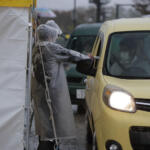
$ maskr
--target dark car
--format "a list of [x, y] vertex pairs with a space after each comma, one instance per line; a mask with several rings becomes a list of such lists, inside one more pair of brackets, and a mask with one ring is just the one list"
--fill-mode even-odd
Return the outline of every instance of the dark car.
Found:
[[[92, 50], [93, 45], [97, 34], [101, 24], [99, 23], [93, 23], [91, 24], [81, 24], [76, 27], [72, 33], [68, 42], [66, 46], [66, 48], [75, 50], [84, 54], [90, 54]], [[75, 104], [79, 105], [79, 108], [83, 108], [81, 107], [84, 106], [85, 100], [85, 85], [84, 81], [86, 77], [86, 76], [76, 71], [76, 65], [74, 64], [69, 64], [68, 69], [66, 69], [67, 80], [70, 94], [72, 104]]]

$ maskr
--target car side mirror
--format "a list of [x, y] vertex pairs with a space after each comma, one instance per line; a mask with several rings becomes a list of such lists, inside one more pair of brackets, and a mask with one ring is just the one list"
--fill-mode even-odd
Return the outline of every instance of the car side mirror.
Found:
[[95, 57], [94, 59], [89, 59], [91, 58], [83, 60], [82, 60], [77, 63], [76, 69], [77, 71], [86, 75], [95, 76], [96, 72], [96, 68], [94, 66], [94, 62], [96, 61]]

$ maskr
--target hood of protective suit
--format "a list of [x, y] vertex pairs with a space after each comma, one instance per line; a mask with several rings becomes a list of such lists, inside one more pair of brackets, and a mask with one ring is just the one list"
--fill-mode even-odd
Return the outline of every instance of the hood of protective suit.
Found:
[[47, 25], [56, 29], [59, 35], [62, 34], [62, 30], [60, 28], [56, 23], [54, 20], [50, 20], [46, 22], [46, 26]]
[[43, 24], [42, 24], [37, 28], [36, 33], [37, 31], [38, 41], [39, 42], [44, 41], [55, 42], [58, 37], [58, 33], [56, 29], [47, 25]]

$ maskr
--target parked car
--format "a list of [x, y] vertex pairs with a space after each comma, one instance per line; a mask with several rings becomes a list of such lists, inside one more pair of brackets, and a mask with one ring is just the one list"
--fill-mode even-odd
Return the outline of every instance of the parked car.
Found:
[[77, 70], [84, 74], [88, 75], [86, 85], [86, 100], [88, 116], [88, 123], [90, 127], [88, 131], [88, 140], [92, 136], [93, 145], [93, 149], [104, 150], [150, 150], [150, 78], [150, 20], [147, 18], [137, 18], [135, 19], [121, 19], [110, 21], [103, 23], [97, 36], [97, 39], [93, 48], [92, 54], [96, 59], [92, 60], [88, 60], [80, 61], [77, 66]]
[[56, 43], [60, 44], [61, 46], [65, 47], [68, 40], [70, 36], [70, 34], [66, 33], [62, 33], [58, 38], [56, 41]]
[[[68, 49], [72, 49], [78, 51], [82, 53], [87, 54], [91, 53], [94, 42], [97, 34], [100, 27], [100, 23], [94, 23], [90, 24], [81, 24], [76, 27], [72, 33], [68, 42], [66, 46]], [[76, 65], [74, 64], [69, 64], [68, 68], [66, 71], [68, 85], [71, 99], [72, 104], [77, 104], [81, 109], [85, 102], [85, 85], [84, 80], [86, 77], [86, 76], [76, 71]]]

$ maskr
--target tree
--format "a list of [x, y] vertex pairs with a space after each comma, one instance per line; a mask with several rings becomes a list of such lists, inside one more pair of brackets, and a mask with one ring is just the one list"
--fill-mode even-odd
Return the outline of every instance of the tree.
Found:
[[77, 24], [85, 23], [89, 23], [96, 22], [96, 18], [95, 14], [96, 12], [96, 8], [95, 7], [91, 7], [87, 9], [88, 8], [79, 7], [77, 10]]
[[58, 11], [56, 10], [54, 11], [56, 15], [56, 18], [54, 19], [58, 25], [59, 25], [63, 32], [68, 33], [70, 33], [71, 32], [73, 28], [72, 17], [72, 11]]
[[97, 8], [96, 11], [96, 20], [97, 22], [101, 22], [105, 20], [105, 13], [103, 7], [103, 5], [105, 5], [111, 1], [109, 0], [89, 0], [90, 3], [94, 3], [95, 4]]
[[136, 6], [134, 6], [136, 10], [140, 12], [142, 14], [146, 14], [144, 15], [149, 14], [150, 14], [150, 0], [133, 0], [133, 1], [135, 5]]
[[[74, 28], [73, 23], [73, 12], [72, 10], [66, 11], [61, 11], [53, 10], [55, 13], [56, 14], [56, 18], [54, 19], [61, 28], [63, 32], [67, 33], [71, 33]], [[94, 7], [86, 8], [82, 7], [78, 7], [76, 11], [77, 15], [76, 13], [76, 25], [86, 23], [92, 23], [96, 21], [96, 15], [95, 17], [96, 8]]]

